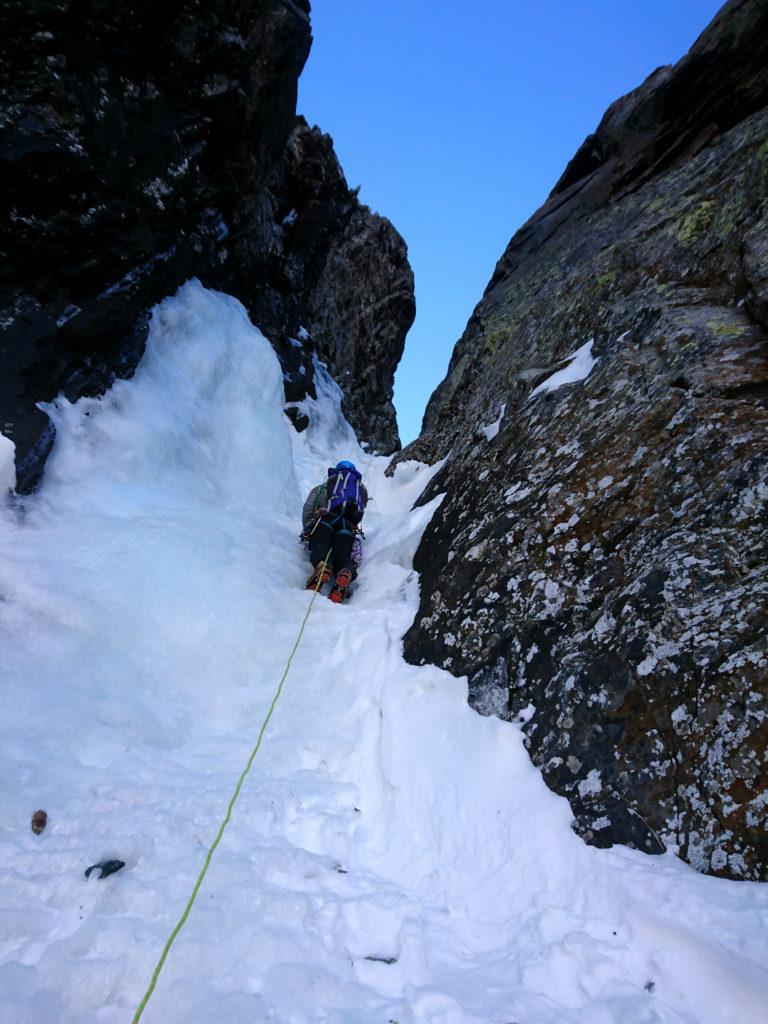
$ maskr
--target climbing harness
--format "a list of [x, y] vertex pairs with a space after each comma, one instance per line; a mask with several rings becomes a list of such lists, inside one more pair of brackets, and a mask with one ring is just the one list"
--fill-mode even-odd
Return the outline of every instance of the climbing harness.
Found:
[[[319, 591], [319, 587], [315, 587], [297, 637], [289, 656], [284, 670], [245, 767], [239, 778], [216, 836], [206, 856], [204, 863], [182, 914], [167, 940], [153, 973], [148, 987], [136, 1011], [132, 1024], [138, 1024], [145, 1008], [155, 988], [158, 979], [172, 945], [188, 917], [209, 867], [214, 853], [230, 820], [232, 811], [246, 777], [247, 776], [280, 696], [294, 656], [298, 648], [313, 605]], [[324, 569], [329, 557], [328, 555], [322, 564]]]

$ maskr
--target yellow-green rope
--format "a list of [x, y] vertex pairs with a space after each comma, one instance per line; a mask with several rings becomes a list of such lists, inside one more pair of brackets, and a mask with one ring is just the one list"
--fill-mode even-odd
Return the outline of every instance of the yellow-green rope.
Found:
[[[182, 915], [170, 934], [155, 968], [149, 985], [137, 1009], [132, 1024], [138, 1023], [154, 990], [161, 971], [174, 941], [187, 919], [211, 862], [213, 854], [217, 847], [230, 820], [232, 811], [246, 777], [260, 746], [267, 727], [279, 699], [294, 656], [298, 648], [313, 605], [320, 588], [316, 585], [296, 640], [289, 656], [284, 670], [246, 765], [240, 776], [215, 839], [207, 853], [204, 863]], [[321, 565], [324, 570], [330, 555], [330, 551]]]

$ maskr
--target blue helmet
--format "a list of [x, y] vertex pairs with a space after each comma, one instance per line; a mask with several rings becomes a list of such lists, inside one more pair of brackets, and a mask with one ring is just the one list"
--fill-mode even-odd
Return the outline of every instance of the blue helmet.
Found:
[[348, 460], [342, 460], [336, 464], [335, 468], [338, 469], [356, 470], [355, 464]]

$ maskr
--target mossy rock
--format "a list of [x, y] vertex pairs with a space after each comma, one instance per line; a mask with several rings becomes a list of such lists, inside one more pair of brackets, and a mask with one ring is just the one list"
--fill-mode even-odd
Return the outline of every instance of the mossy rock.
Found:
[[600, 275], [596, 278], [596, 283], [600, 288], [610, 286], [615, 281], [618, 275], [618, 269], [615, 268]]
[[507, 340], [509, 335], [507, 330], [499, 327], [492, 327], [484, 332], [484, 337], [483, 348], [485, 352], [492, 354], [496, 353], [503, 345]]
[[714, 334], [721, 336], [736, 337], [744, 335], [746, 327], [734, 324], [727, 324], [719, 322], [715, 320], [708, 320], [707, 326]]
[[713, 200], [705, 200], [676, 220], [671, 228], [671, 234], [680, 242], [687, 245], [693, 243], [702, 233], [708, 229], [715, 215], [716, 205]]

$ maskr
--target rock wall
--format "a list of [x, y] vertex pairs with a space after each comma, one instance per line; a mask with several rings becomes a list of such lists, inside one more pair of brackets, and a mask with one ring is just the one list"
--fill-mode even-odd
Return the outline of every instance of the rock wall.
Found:
[[[355, 396], [348, 411], [362, 438], [386, 452], [399, 445], [391, 402], [392, 374], [413, 316], [413, 287], [404, 244], [389, 223], [369, 212], [348, 189], [327, 137], [295, 123], [296, 84], [311, 44], [308, 0], [216, 0], [204, 5], [188, 0], [165, 3], [68, 0], [51, 3], [18, 1], [5, 4], [0, 17], [0, 159], [4, 181], [0, 279], [0, 429], [15, 442], [19, 491], [33, 488], [54, 438], [51, 426], [35, 405], [63, 391], [70, 398], [102, 392], [116, 375], [130, 375], [142, 353], [150, 306], [191, 276], [235, 294], [272, 339], [285, 364], [288, 399], [297, 397], [296, 348], [287, 341], [305, 325], [303, 361], [311, 370], [316, 351]], [[326, 230], [320, 243], [300, 226], [304, 217]], [[347, 280], [329, 283], [330, 267], [341, 261], [347, 269]], [[294, 220], [287, 223], [282, 208], [296, 197]], [[374, 369], [362, 364], [365, 350], [375, 352]], [[290, 195], [302, 182], [304, 196]]]
[[415, 317], [414, 278], [408, 261], [406, 244], [390, 222], [359, 203], [356, 189], [350, 190], [335, 154], [331, 138], [299, 117], [287, 145], [278, 181], [272, 186], [276, 201], [276, 222], [281, 226], [273, 246], [272, 267], [276, 283], [272, 293], [263, 295], [264, 312], [259, 322], [274, 324], [271, 336], [287, 340], [280, 324], [305, 325], [311, 340], [300, 354], [290, 342], [280, 348], [286, 373], [286, 394], [296, 402], [312, 387], [310, 355], [315, 354], [328, 366], [345, 393], [344, 410], [351, 424], [372, 449], [388, 455], [401, 447], [392, 399], [395, 370], [402, 355], [406, 335]]
[[[448, 460], [422, 499], [447, 492], [416, 555], [422, 578], [421, 608], [404, 644], [413, 663], [431, 661], [470, 678], [470, 700], [478, 710], [519, 720], [533, 759], [552, 788], [570, 799], [578, 832], [597, 846], [623, 842], [654, 853], [671, 846], [698, 869], [735, 878], [767, 879], [768, 733], [768, 332], [768, 4], [759, 0], [731, 0], [679, 64], [658, 70], [638, 89], [614, 104], [574, 158], [544, 207], [513, 237], [455, 350], [447, 376], [429, 402], [421, 437], [400, 456]], [[560, 385], [554, 377], [579, 350], [580, 379]]]

